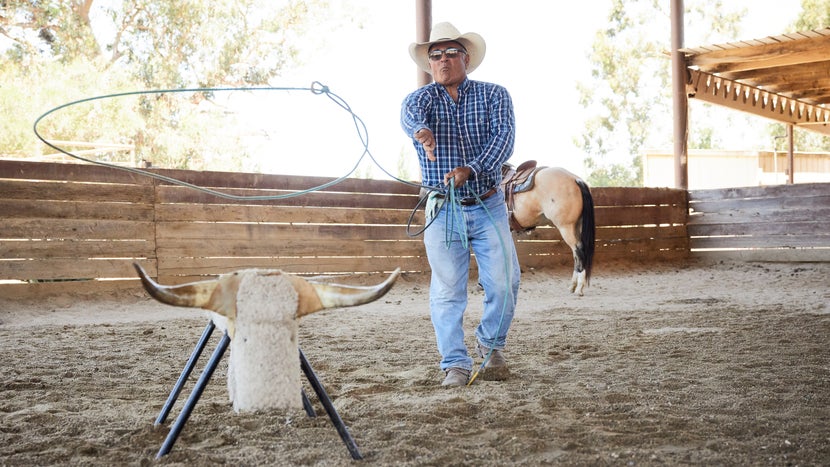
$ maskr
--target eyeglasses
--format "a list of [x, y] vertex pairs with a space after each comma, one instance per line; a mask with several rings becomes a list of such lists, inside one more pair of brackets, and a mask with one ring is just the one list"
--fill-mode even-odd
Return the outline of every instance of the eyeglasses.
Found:
[[440, 61], [445, 54], [448, 59], [452, 59], [458, 57], [462, 54], [466, 53], [463, 49], [455, 48], [448, 48], [444, 50], [436, 49], [429, 52], [428, 56], [431, 61]]

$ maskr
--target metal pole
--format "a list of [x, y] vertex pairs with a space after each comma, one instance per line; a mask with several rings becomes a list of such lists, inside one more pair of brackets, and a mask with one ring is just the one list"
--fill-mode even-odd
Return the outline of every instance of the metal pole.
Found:
[[688, 190], [688, 96], [686, 91], [687, 73], [685, 55], [680, 51], [684, 46], [684, 0], [671, 0], [671, 28], [672, 72], [673, 105], [674, 111], [674, 147], [675, 187], [679, 189]]
[[157, 460], [169, 453], [192, 412], [196, 404], [200, 398], [206, 386], [222, 358], [230, 343], [230, 338], [226, 331], [203, 371], [178, 417], [174, 423], [156, 457]]
[[794, 124], [787, 124], [788, 147], [787, 160], [788, 180], [788, 184], [794, 184]]
[[154, 425], [158, 426], [164, 423], [172, 408], [178, 398], [183, 387], [190, 375], [197, 361], [205, 347], [207, 342], [215, 328], [215, 324], [210, 320], [201, 337], [193, 351], [161, 411], [156, 420]]
[[[424, 42], [428, 41], [431, 30], [432, 18], [432, 0], [416, 0], [416, 42]], [[432, 82], [432, 78], [430, 74], [418, 69], [417, 72], [417, 86], [421, 87]]]
[[355, 442], [339, 415], [322, 385], [313, 370], [301, 349], [300, 352], [301, 367], [308, 380], [318, 397], [343, 441], [346, 445], [353, 459], [358, 460], [363, 458], [359, 451]]

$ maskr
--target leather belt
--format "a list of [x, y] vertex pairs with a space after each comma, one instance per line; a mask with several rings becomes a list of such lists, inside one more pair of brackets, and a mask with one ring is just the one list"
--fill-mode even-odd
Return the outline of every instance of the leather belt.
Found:
[[[465, 198], [461, 198], [458, 202], [463, 206], [471, 206], [477, 204], [477, 199], [474, 197], [469, 197]], [[482, 201], [488, 198], [497, 192], [497, 189], [494, 187], [489, 190], [479, 197]], [[440, 198], [444, 198], [444, 195], [435, 195]]]

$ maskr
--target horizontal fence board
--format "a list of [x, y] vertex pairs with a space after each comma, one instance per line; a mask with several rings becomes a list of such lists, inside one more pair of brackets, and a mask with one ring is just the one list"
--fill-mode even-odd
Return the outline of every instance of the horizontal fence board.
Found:
[[[412, 210], [388, 209], [365, 209], [361, 207], [338, 208], [334, 207], [261, 206], [239, 205], [207, 205], [163, 204], [158, 206], [156, 220], [160, 222], [182, 221], [197, 222], [271, 222], [325, 224], [332, 223], [378, 225], [406, 225]], [[413, 226], [424, 222], [423, 210], [419, 210], [413, 220]]]
[[85, 260], [93, 258], [133, 257], [154, 257], [156, 253], [155, 241], [137, 240], [27, 240], [18, 241], [0, 240], [0, 261], [7, 259], [38, 259], [61, 258], [75, 258], [79, 260]]
[[171, 283], [178, 283], [196, 280], [200, 277], [222, 274], [249, 268], [278, 269], [293, 273], [308, 274], [319, 274], [365, 272], [388, 272], [400, 267], [402, 271], [421, 272], [429, 269], [426, 257], [379, 257], [363, 258], [341, 257], [319, 257], [317, 258], [236, 258], [218, 259], [214, 258], [192, 259], [179, 259], [175, 261], [159, 260], [159, 279]]
[[330, 224], [320, 225], [298, 224], [291, 225], [281, 224], [225, 224], [219, 225], [211, 223], [160, 223], [156, 230], [159, 244], [169, 239], [179, 239], [204, 240], [222, 239], [228, 241], [270, 241], [277, 242], [295, 240], [300, 241], [312, 238], [323, 239], [330, 239], [332, 247], [337, 248], [337, 242], [347, 239], [376, 240], [405, 240], [409, 239], [401, 226], [379, 226]]
[[[343, 179], [334, 185], [330, 185], [339, 179], [332, 177], [323, 177], [303, 176], [210, 171], [198, 171], [150, 168], [146, 171], [201, 187], [250, 188], [250, 189], [300, 191], [311, 190], [346, 192], [361, 193], [381, 193], [418, 195], [419, 188], [398, 181], [350, 178]], [[173, 186], [168, 182], [162, 181], [161, 184]]]
[[767, 198], [786, 196], [787, 197], [799, 197], [822, 196], [827, 194], [828, 190], [826, 183], [807, 183], [803, 184], [760, 186], [702, 190], [694, 190], [689, 192], [689, 199], [690, 203], [700, 202], [710, 200], [718, 201], [738, 199]]
[[623, 226], [630, 225], [632, 226], [654, 224], [665, 224], [669, 223], [686, 224], [687, 213], [685, 208], [679, 208], [675, 206], [665, 206], [623, 206], [609, 207], [601, 206], [595, 207], [595, 221], [597, 226]]
[[778, 210], [761, 213], [756, 210], [743, 210], [739, 209], [726, 211], [696, 213], [689, 216], [689, 225], [710, 224], [730, 224], [735, 223], [750, 224], [758, 222], [798, 223], [806, 222], [830, 215], [830, 206], [825, 206], [812, 209]]
[[518, 255], [522, 257], [526, 255], [543, 254], [562, 254], [572, 258], [572, 251], [568, 245], [563, 241], [552, 241], [548, 242], [517, 242], [515, 246]]
[[140, 203], [153, 203], [153, 187], [136, 185], [99, 183], [69, 183], [58, 181], [50, 181], [36, 182], [17, 180], [0, 180], [0, 199], [39, 200], [63, 200], [105, 202]]
[[658, 238], [654, 239], [622, 240], [604, 240], [598, 241], [595, 247], [595, 252], [598, 255], [613, 251], [646, 252], [650, 253], [657, 252], [661, 250], [669, 250], [684, 249], [688, 246], [688, 241], [684, 241], [674, 238]]
[[[830, 235], [830, 218], [819, 214], [814, 222], [768, 222], [760, 220], [752, 223], [692, 224], [688, 226], [689, 235], [693, 237], [716, 235], [745, 235], [750, 234], [755, 236], [772, 235], [791, 235], [824, 236]], [[830, 237], [824, 240], [830, 242]]]
[[242, 242], [233, 242], [221, 240], [211, 240], [195, 242], [184, 240], [165, 242], [163, 247], [158, 248], [158, 256], [163, 257], [269, 257], [312, 256], [326, 254], [335, 254], [345, 256], [407, 256], [423, 254], [424, 248], [422, 241], [416, 240], [371, 241], [360, 239], [343, 239], [332, 245], [331, 239], [308, 238], [279, 242], [258, 240]]
[[[618, 248], [598, 249], [595, 255], [594, 266], [605, 261], [624, 261], [633, 262], [670, 261], [682, 260], [688, 258], [689, 254], [688, 250], [678, 249], [667, 249], [651, 248], [656, 245], [649, 245], [639, 249]], [[537, 268], [541, 269], [555, 265], [559, 266], [563, 265], [568, 266], [573, 266], [573, 256], [569, 253], [565, 254], [561, 253], [545, 254], [533, 254], [525, 256], [519, 261], [522, 268]]]
[[[649, 238], [685, 238], [687, 235], [685, 225], [670, 225], [666, 226], [646, 226], [614, 227], [610, 226], [600, 227], [596, 229], [596, 240], [609, 239], [626, 239]], [[561, 240], [562, 236], [558, 229], [551, 227], [540, 227], [528, 233], [517, 233], [513, 235], [517, 241], [530, 241]]]
[[94, 219], [152, 221], [154, 220], [153, 204], [127, 203], [95, 202], [68, 200], [30, 200], [4, 199], [0, 198], [0, 219], [16, 218], [20, 219], [31, 218], [62, 219]]
[[687, 201], [687, 194], [684, 190], [665, 188], [648, 188], [622, 187], [603, 187], [601, 188], [592, 188], [591, 193], [594, 200], [594, 205], [598, 207], [625, 206], [641, 206], [668, 205], [681, 206], [685, 208]]
[[809, 210], [817, 208], [825, 208], [830, 206], [830, 194], [823, 196], [795, 197], [786, 196], [767, 198], [741, 199], [729, 199], [721, 201], [707, 201], [690, 203], [690, 207], [693, 212], [705, 212], [716, 211], [720, 212], [731, 211], [753, 212], [762, 215], [768, 212], [772, 212], [792, 210]]
[[154, 240], [155, 226], [154, 222], [146, 222], [111, 220], [67, 219], [5, 219], [0, 227], [0, 239], [52, 239], [75, 240], [115, 240], [138, 239], [149, 241]]
[[137, 275], [134, 279], [114, 280], [95, 280], [48, 282], [35, 282], [0, 284], [0, 296], [6, 299], [42, 300], [46, 297], [59, 296], [70, 296], [74, 299], [82, 300], [84, 296], [97, 297], [103, 294], [111, 294], [115, 292], [128, 292], [132, 294], [146, 294]]
[[744, 261], [767, 262], [830, 262], [830, 248], [770, 249], [765, 249], [753, 248], [751, 249], [717, 250], [718, 251], [692, 251], [692, 257], [707, 260], [725, 260]]
[[135, 185], [153, 185], [153, 179], [142, 175], [119, 169], [94, 164], [82, 163], [52, 163], [21, 161], [2, 160], [0, 164], [0, 179], [43, 180], [49, 180], [102, 183], [121, 183]]
[[712, 249], [735, 248], [786, 248], [809, 247], [822, 247], [830, 244], [830, 237], [802, 236], [788, 236], [784, 235], [772, 236], [742, 236], [720, 237], [710, 237], [694, 238], [690, 239], [690, 246], [694, 249]]
[[[349, 207], [361, 207], [369, 209], [385, 208], [390, 209], [412, 209], [418, 204], [418, 197], [414, 195], [402, 195], [354, 193], [344, 192], [313, 192], [295, 196], [296, 192], [288, 190], [238, 189], [234, 188], [218, 189], [221, 193], [238, 197], [245, 197], [249, 199], [227, 199], [216, 195], [182, 187], [171, 187], [161, 186], [158, 191], [157, 202], [165, 204], [197, 204], [201, 205], [218, 204], [234, 204], [284, 206]], [[276, 199], [261, 199], [264, 197]], [[250, 199], [255, 197], [260, 199]]]
[[89, 280], [97, 278], [121, 278], [138, 277], [132, 263], [146, 264], [149, 260], [145, 258], [104, 259], [94, 260], [82, 260], [66, 258], [59, 258], [55, 259], [48, 259], [13, 261], [0, 261], [0, 279], [7, 280], [55, 280], [84, 279]]

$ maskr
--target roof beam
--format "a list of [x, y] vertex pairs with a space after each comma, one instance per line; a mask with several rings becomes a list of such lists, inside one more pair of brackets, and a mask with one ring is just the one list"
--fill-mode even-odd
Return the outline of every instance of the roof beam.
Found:
[[830, 35], [807, 38], [786, 42], [752, 45], [740, 44], [740, 47], [728, 48], [724, 45], [722, 49], [698, 53], [689, 57], [687, 65], [696, 67], [703, 71], [715, 73], [733, 72], [825, 61], [828, 59], [826, 51], [830, 46]]
[[709, 73], [698, 70], [689, 70], [687, 86], [687, 92], [690, 98], [695, 98], [707, 102], [743, 111], [781, 122], [796, 125], [802, 128], [830, 136], [830, 110], [821, 106], [814, 105]]

